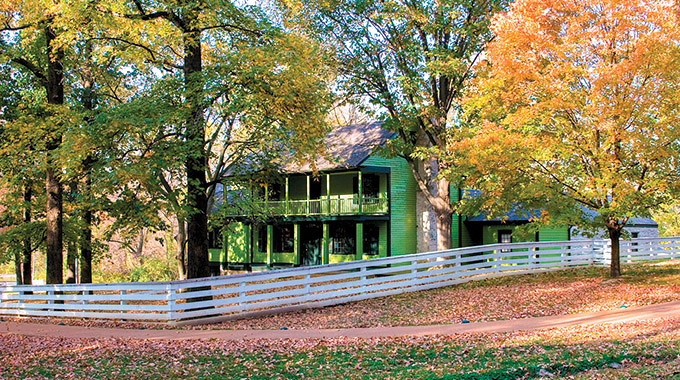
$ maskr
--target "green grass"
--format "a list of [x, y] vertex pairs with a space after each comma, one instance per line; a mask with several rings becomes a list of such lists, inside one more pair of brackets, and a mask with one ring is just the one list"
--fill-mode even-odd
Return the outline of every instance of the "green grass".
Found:
[[[114, 379], [118, 378], [223, 379], [334, 379], [338, 378], [357, 379], [530, 379], [539, 378], [542, 369], [558, 377], [593, 378], [657, 378], [680, 379], [677, 365], [680, 354], [680, 322], [657, 321], [628, 327], [629, 332], [613, 339], [608, 338], [607, 327], [594, 327], [548, 332], [421, 338], [348, 339], [333, 341], [265, 341], [232, 343], [216, 341], [200, 342], [140, 342], [112, 341], [93, 348], [47, 351], [24, 360], [21, 368], [16, 368], [2, 378], [51, 378], [71, 374], [76, 378]], [[623, 369], [610, 369], [611, 363], [623, 363]], [[640, 333], [630, 333], [637, 328]]]

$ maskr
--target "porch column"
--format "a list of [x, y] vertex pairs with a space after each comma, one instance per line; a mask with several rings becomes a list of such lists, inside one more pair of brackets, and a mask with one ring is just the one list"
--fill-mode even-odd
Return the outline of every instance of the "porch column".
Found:
[[363, 258], [363, 223], [356, 223], [356, 245], [355, 243], [356, 249], [356, 260], [362, 260]]
[[300, 256], [301, 252], [300, 247], [301, 225], [299, 223], [295, 223], [294, 226], [294, 264], [298, 266], [301, 262]]
[[330, 198], [331, 187], [330, 183], [331, 175], [327, 173], [326, 176], [326, 188], [327, 206], [327, 214], [330, 215], [331, 213], [331, 196]]
[[266, 264], [268, 268], [270, 268], [272, 263], [273, 243], [274, 242], [273, 235], [273, 225], [267, 225], [267, 253]]
[[330, 241], [329, 234], [329, 226], [328, 222], [323, 224], [322, 251], [322, 264], [328, 264], [329, 262]]
[[285, 180], [285, 214], [286, 216], [289, 215], [289, 177], [286, 177]]
[[358, 197], [359, 197], [358, 201], [359, 207], [359, 214], [362, 214], [362, 208], [363, 200], [362, 193], [363, 195], [362, 182], [362, 173], [360, 170], [358, 173]]
[[268, 210], [269, 192], [269, 184], [265, 184], [264, 200], [265, 210], [269, 211]]
[[306, 206], [306, 214], [309, 215], [311, 211], [310, 206], [311, 196], [310, 191], [311, 193], [311, 178], [308, 174], [306, 177], [307, 182], [306, 201], [307, 199]]

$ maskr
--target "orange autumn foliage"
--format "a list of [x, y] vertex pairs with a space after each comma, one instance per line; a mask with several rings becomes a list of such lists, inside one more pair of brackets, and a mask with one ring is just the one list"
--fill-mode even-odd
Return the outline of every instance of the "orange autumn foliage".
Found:
[[[614, 244], [630, 217], [649, 215], [649, 211], [679, 195], [678, 172], [680, 132], [680, 32], [677, 5], [674, 1], [616, 0], [518, 0], [511, 5], [509, 10], [494, 17], [491, 28], [497, 36], [489, 46], [483, 75], [468, 96], [468, 106], [485, 119], [468, 144], [475, 147], [470, 181], [488, 195], [485, 207], [505, 210], [519, 203], [536, 207], [555, 205], [551, 218], [560, 218], [595, 229], [606, 227]], [[569, 210], [578, 209], [577, 204], [597, 212], [596, 218]]]

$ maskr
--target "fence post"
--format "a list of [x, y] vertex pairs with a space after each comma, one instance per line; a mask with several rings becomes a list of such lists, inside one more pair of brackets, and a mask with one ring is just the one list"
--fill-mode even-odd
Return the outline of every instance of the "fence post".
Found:
[[176, 312], [176, 290], [172, 284], [168, 284], [166, 287], [167, 298], [168, 312], [168, 322], [172, 322], [177, 319]]
[[244, 281], [240, 281], [242, 282], [239, 282], [239, 293], [238, 300], [239, 312], [241, 312], [245, 311], [245, 299], [246, 295], [245, 288], [246, 285]]
[[310, 293], [311, 287], [310, 288], [311, 275], [308, 273], [307, 273], [304, 278], [305, 279], [304, 290], [304, 301], [307, 302], [308, 302], [310, 297]]
[[415, 286], [417, 281], [417, 260], [412, 260], [411, 263], [411, 272], [410, 270], [411, 276], [410, 280], [411, 286]]
[[367, 271], [366, 266], [362, 266], [360, 269], [360, 275], [361, 289], [362, 289], [360, 294], [365, 294], [364, 287], [366, 279], [366, 273]]

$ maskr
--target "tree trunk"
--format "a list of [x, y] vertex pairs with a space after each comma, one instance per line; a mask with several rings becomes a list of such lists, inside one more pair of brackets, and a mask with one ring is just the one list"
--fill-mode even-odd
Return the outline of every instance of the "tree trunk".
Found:
[[[47, 142], [46, 203], [46, 283], [51, 284], [63, 283], [63, 240], [62, 185], [57, 176], [57, 172], [52, 161], [51, 152], [57, 149], [61, 143], [61, 133], [59, 126], [54, 125]], [[63, 50], [54, 47], [52, 42], [57, 36], [55, 31], [49, 27], [45, 29], [48, 58], [48, 71], [46, 87], [47, 97], [49, 105], [62, 105], [64, 101], [63, 72], [62, 61], [64, 57]]]
[[186, 261], [186, 234], [185, 223], [184, 219], [178, 216], [177, 218], [178, 226], [178, 232], [175, 238], [177, 247], [176, 248], [176, 258], [178, 269], [179, 279], [182, 280], [187, 278]]
[[[77, 273], [76, 263], [77, 259], [77, 254], [78, 248], [76, 242], [70, 240], [67, 245], [66, 260], [66, 268], [65, 283], [76, 283]], [[69, 184], [69, 194], [67, 197], [67, 202], [70, 202], [75, 210], [78, 210], [77, 198], [78, 190], [78, 183], [73, 179]]]
[[[86, 205], [86, 208], [83, 212], [83, 221], [84, 225], [81, 234], [80, 270], [80, 283], [92, 283], [92, 212]], [[89, 183], [89, 179], [85, 180]]]
[[[22, 268], [22, 284], [28, 285], [32, 284], [32, 239], [30, 234], [25, 234], [23, 241]], [[31, 221], [31, 216], [32, 212], [31, 208], [32, 194], [32, 183], [28, 180], [24, 185], [23, 197], [24, 205], [23, 220], [24, 218], [24, 224], [28, 225]]]
[[66, 272], [65, 283], [76, 283], [76, 275], [77, 277], [76, 269], [77, 245], [73, 242], [69, 242], [67, 249], [66, 268]]
[[446, 250], [452, 248], [452, 219], [453, 213], [450, 204], [450, 182], [446, 179], [440, 179], [437, 181], [438, 197], [441, 201], [441, 206], [433, 208], [436, 214], [437, 234], [437, 250]]
[[621, 275], [620, 264], [620, 239], [622, 226], [608, 226], [607, 228], [611, 243], [611, 253], [610, 276], [612, 278], [616, 278]]
[[[92, 213], [90, 203], [86, 201], [82, 208], [82, 215], [83, 227], [80, 233], [80, 283], [92, 283]], [[84, 108], [89, 111], [93, 111], [95, 106], [94, 77], [89, 66], [86, 66], [84, 77], [82, 103]], [[91, 178], [90, 174], [94, 160], [92, 155], [88, 155], [83, 161], [84, 177], [84, 185], [81, 192], [88, 201], [92, 199], [91, 192]], [[85, 57], [89, 65], [92, 61], [92, 45], [86, 42], [85, 49]], [[85, 118], [85, 123], [90, 123], [93, 115], [89, 114]]]
[[23, 284], [22, 273], [22, 264], [21, 266], [22, 260], [22, 256], [20, 251], [15, 251], [14, 255], [15, 267], [15, 271], [16, 283], [17, 285], [21, 285]]
[[200, 31], [196, 30], [190, 30], [184, 32], [184, 62], [185, 100], [191, 113], [186, 125], [186, 142], [190, 151], [185, 162], [187, 185], [187, 204], [190, 208], [187, 223], [187, 278], [209, 277], [209, 260], [207, 240], [208, 231], [207, 226], [207, 207], [206, 184], [207, 155], [205, 151], [205, 129], [203, 99], [203, 89]]
[[439, 161], [435, 159], [417, 162], [413, 159], [407, 158], [408, 162], [418, 186], [421, 191], [425, 196], [435, 215], [437, 230], [437, 250], [446, 250], [452, 248], [452, 222], [453, 210], [451, 206], [450, 187], [450, 180], [438, 177], [439, 167]]
[[60, 181], [56, 178], [54, 168], [48, 166], [46, 177], [47, 202], [46, 213], [46, 283], [51, 284], [59, 284], [63, 282], [63, 255], [62, 251], [63, 247], [62, 238], [62, 187]]

